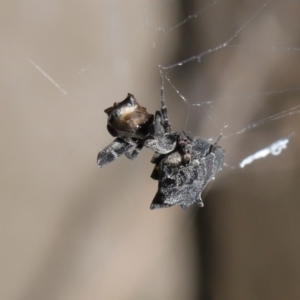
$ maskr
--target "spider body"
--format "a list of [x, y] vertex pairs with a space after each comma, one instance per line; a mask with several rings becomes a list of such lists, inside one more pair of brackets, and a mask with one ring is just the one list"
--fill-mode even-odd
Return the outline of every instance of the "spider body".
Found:
[[222, 167], [224, 162], [224, 152], [222, 148], [216, 145], [212, 145], [205, 140], [197, 137], [190, 139], [190, 163], [186, 164], [180, 148], [166, 155], [162, 155], [157, 158], [156, 164], [151, 176], [153, 179], [158, 180], [158, 190], [150, 207], [151, 209], [164, 208], [179, 204], [185, 211], [191, 204], [196, 204], [202, 207], [203, 203], [201, 198], [201, 194], [206, 185], [210, 182]]
[[[158, 191], [150, 207], [152, 209], [169, 207], [175, 205], [179, 205], [185, 210], [192, 204], [204, 205], [201, 199], [201, 193], [210, 180], [215, 176], [222, 167], [224, 163], [224, 150], [219, 146], [211, 144], [205, 140], [200, 138], [190, 138], [183, 132], [173, 132], [167, 116], [167, 110], [164, 99], [162, 88], [161, 110], [155, 112], [155, 116], [148, 114], [145, 108], [139, 105], [133, 95], [129, 94], [125, 100], [105, 110], [108, 116], [108, 121], [107, 128], [111, 135], [117, 138], [109, 145], [98, 154], [97, 161], [99, 168], [113, 161], [124, 153], [128, 158], [133, 159], [137, 156], [139, 152], [144, 146], [154, 151], [153, 157], [151, 161], [155, 166], [151, 176], [154, 180], [158, 180]], [[136, 146], [134, 150], [130, 152], [132, 146]]]

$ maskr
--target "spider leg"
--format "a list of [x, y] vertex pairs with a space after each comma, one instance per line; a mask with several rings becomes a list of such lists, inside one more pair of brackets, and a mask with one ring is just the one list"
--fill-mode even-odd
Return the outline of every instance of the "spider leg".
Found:
[[144, 146], [143, 141], [142, 141], [138, 143], [135, 149], [131, 152], [129, 151], [125, 152], [125, 156], [129, 159], [134, 160], [136, 158], [143, 147]]
[[97, 163], [99, 167], [102, 167], [107, 164], [110, 163], [129, 150], [133, 145], [130, 144], [124, 140], [120, 138], [116, 138], [114, 141], [101, 151], [98, 154], [97, 159]]
[[168, 118], [167, 113], [167, 109], [164, 94], [164, 77], [162, 71], [160, 71], [161, 85], [161, 111], [163, 119], [163, 125], [165, 129], [165, 132], [171, 132], [171, 125]]
[[210, 152], [213, 152], [216, 148], [220, 148], [220, 146], [218, 146], [218, 144], [221, 138], [222, 138], [222, 134], [220, 134], [220, 135], [216, 141], [212, 146], [211, 144]]
[[191, 161], [191, 152], [192, 148], [191, 141], [187, 135], [183, 132], [179, 135], [178, 142], [178, 143], [182, 152], [183, 157], [183, 161], [184, 165], [188, 165]]
[[154, 130], [153, 135], [156, 137], [162, 137], [166, 132], [164, 125], [163, 120], [162, 112], [160, 111], [156, 111], [154, 119], [154, 125], [153, 123]]
[[149, 148], [155, 152], [161, 154], [166, 154], [171, 152], [175, 149], [177, 142], [177, 135], [175, 135], [171, 133], [167, 133], [162, 137], [156, 137], [152, 139], [152, 138], [147, 139], [144, 143], [144, 145], [148, 148]]
[[138, 142], [137, 141], [132, 139], [133, 138], [127, 137], [123, 137], [125, 138], [122, 138], [125, 142], [133, 146], [138, 144]]
[[213, 146], [216, 147], [223, 135], [221, 133], [220, 135], [216, 141]]

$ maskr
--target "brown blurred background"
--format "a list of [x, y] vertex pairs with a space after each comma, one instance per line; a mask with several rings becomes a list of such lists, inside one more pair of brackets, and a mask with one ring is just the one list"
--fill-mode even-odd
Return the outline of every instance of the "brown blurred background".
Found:
[[[224, 1], [219, 3], [211, 1], [103, 1], [5, 1], [1, 3], [0, 33], [1, 169], [0, 173], [1, 233], [0, 263], [1, 277], [0, 299], [18, 300], [141, 299], [256, 299], [300, 299], [300, 253], [299, 114], [294, 114], [221, 141], [228, 165], [236, 165], [245, 157], [292, 133], [288, 148], [279, 156], [266, 157], [243, 169], [225, 168], [203, 194], [205, 208], [191, 207], [186, 214], [178, 207], [150, 212], [149, 208], [158, 184], [149, 178], [152, 170], [150, 150], [143, 150], [134, 163], [123, 157], [102, 169], [96, 167], [96, 154], [113, 140], [106, 130], [106, 116], [103, 111], [114, 102], [123, 100], [129, 91], [151, 112], [159, 108], [159, 64], [167, 65], [222, 44], [261, 9], [265, 1]], [[230, 45], [242, 45], [246, 47], [228, 47], [203, 58], [200, 64], [196, 62], [172, 70], [168, 75], [189, 101], [187, 106], [170, 86], [165, 87], [170, 120], [176, 130], [184, 128], [206, 138], [219, 135], [225, 122], [230, 126], [222, 133], [231, 134], [251, 123], [299, 105], [300, 92], [286, 92], [254, 97], [246, 96], [277, 90], [281, 91], [300, 86], [300, 53], [293, 48], [300, 46], [300, 1], [274, 1], [261, 12]], [[184, 24], [164, 33], [157, 27], [169, 28], [209, 5], [213, 6]], [[224, 99], [206, 110], [191, 105], [212, 99]]]

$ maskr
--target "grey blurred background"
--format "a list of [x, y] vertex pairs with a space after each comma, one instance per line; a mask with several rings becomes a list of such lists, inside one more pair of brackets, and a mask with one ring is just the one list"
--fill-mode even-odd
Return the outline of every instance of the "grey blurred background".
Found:
[[[1, 167], [0, 176], [1, 230], [0, 267], [1, 277], [0, 299], [19, 300], [144, 299], [300, 299], [299, 114], [294, 114], [221, 141], [226, 151], [226, 162], [232, 166], [236, 165], [245, 157], [292, 133], [288, 148], [279, 156], [271, 156], [256, 162], [244, 169], [225, 168], [208, 187], [203, 196], [205, 208], [192, 207], [185, 213], [178, 207], [150, 212], [149, 207], [158, 185], [151, 178], [151, 151], [144, 149], [134, 163], [123, 157], [102, 169], [96, 167], [96, 154], [113, 140], [106, 130], [106, 116], [102, 110], [125, 98], [129, 91], [152, 113], [159, 108], [159, 64], [168, 65], [219, 45], [229, 38], [263, 7], [264, 1], [158, 1], [39, 1], [5, 1], [1, 3], [0, 34]], [[244, 47], [228, 47], [203, 58], [200, 64], [196, 62], [171, 70], [170, 79], [188, 100], [187, 104], [166, 84], [166, 96], [170, 120], [176, 131], [184, 127], [193, 134], [207, 138], [216, 137], [222, 132], [229, 135], [249, 124], [297, 106], [299, 102], [300, 92], [286, 93], [287, 89], [300, 87], [300, 52], [294, 48], [299, 46], [300, 22], [300, 1], [275, 1], [264, 9], [231, 44]], [[169, 28], [210, 5], [195, 18], [168, 32], [159, 32], [158, 27]], [[223, 99], [207, 109], [191, 105], [208, 100]], [[247, 96], [276, 90], [284, 91], [258, 97]]]

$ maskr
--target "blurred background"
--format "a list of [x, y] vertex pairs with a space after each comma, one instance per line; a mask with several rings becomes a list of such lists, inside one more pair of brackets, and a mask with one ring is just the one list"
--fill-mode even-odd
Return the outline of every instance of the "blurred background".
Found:
[[[300, 299], [300, 195], [299, 142], [300, 52], [300, 2], [295, 0], [281, 1], [154, 1], [147, 0], [51, 1], [6, 1], [1, 2], [0, 95], [1, 164], [0, 179], [1, 227], [0, 270], [1, 278], [0, 299], [18, 300], [143, 299]], [[225, 150], [227, 164], [203, 193], [204, 208], [192, 207], [185, 213], [178, 207], [150, 212], [149, 207], [157, 189], [157, 183], [149, 178], [152, 171], [150, 150], [144, 149], [133, 163], [124, 157], [101, 169], [96, 166], [97, 153], [113, 140], [106, 129], [106, 115], [103, 111], [115, 102], [123, 101], [129, 91], [134, 94], [142, 106], [152, 113], [160, 107], [160, 88], [159, 65], [166, 67], [199, 54], [205, 54], [199, 59], [167, 69], [166, 98], [170, 120], [175, 131], [184, 129], [194, 135], [215, 139], [222, 133], [226, 137], [219, 142]], [[268, 156], [242, 168], [237, 167], [242, 159], [285, 137], [290, 138], [287, 148], [278, 156]], [[268, 122], [269, 118], [278, 114], [283, 117]], [[209, 52], [227, 41], [228, 46]], [[236, 133], [250, 125], [253, 129]]]

